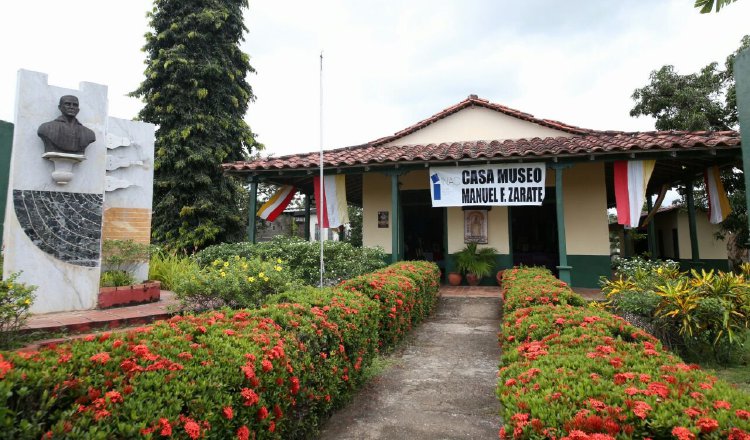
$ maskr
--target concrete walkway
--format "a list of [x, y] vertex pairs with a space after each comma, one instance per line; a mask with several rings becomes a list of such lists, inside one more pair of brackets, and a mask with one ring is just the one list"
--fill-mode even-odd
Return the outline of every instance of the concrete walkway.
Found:
[[350, 404], [335, 414], [323, 428], [320, 438], [324, 440], [343, 439], [407, 439], [411, 440], [460, 439], [496, 439], [500, 428], [499, 403], [495, 396], [496, 376], [500, 353], [497, 338], [500, 327], [500, 310], [499, 287], [450, 291], [444, 289], [435, 313], [412, 333], [407, 339], [389, 358], [392, 363], [382, 374], [367, 384]]
[[[21, 332], [26, 333], [40, 332], [49, 334], [51, 338], [35, 340], [17, 351], [35, 351], [47, 346], [59, 344], [74, 339], [82, 338], [93, 332], [120, 329], [132, 326], [148, 324], [157, 320], [167, 319], [179, 310], [179, 302], [172, 291], [161, 290], [159, 301], [150, 303], [106, 309], [96, 309], [31, 315], [27, 320], [25, 326], [21, 328]], [[55, 333], [59, 336], [52, 337]]]

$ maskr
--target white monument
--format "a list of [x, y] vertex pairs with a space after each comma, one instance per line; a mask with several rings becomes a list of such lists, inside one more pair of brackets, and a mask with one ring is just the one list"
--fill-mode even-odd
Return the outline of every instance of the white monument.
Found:
[[[107, 86], [83, 82], [77, 91], [48, 85], [46, 74], [20, 70], [18, 76], [14, 134], [4, 235], [4, 276], [21, 271], [20, 281], [37, 286], [37, 298], [31, 310], [36, 313], [96, 308], [101, 266], [102, 226], [110, 223], [105, 219], [105, 208], [118, 208], [112, 218], [112, 222], [137, 223], [139, 235], [132, 238], [143, 242], [143, 226], [150, 230], [150, 219], [153, 175], [153, 125], [108, 118]], [[139, 213], [135, 221], [125, 215], [131, 207]], [[106, 237], [112, 227], [104, 232], [104, 238], [128, 238], [126, 233], [119, 236]], [[126, 151], [118, 156], [112, 152]]]

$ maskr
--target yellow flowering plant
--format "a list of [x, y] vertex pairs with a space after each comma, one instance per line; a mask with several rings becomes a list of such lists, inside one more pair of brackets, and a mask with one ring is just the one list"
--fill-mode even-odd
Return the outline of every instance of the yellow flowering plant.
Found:
[[[257, 258], [276, 263], [271, 270], [292, 272], [292, 276], [307, 285], [318, 285], [320, 278], [319, 268], [320, 256], [320, 243], [308, 242], [296, 237], [276, 236], [271, 241], [256, 243], [243, 242], [237, 243], [224, 243], [208, 247], [195, 254], [192, 259], [202, 267], [209, 266], [218, 260], [223, 262], [241, 257], [248, 258]], [[325, 270], [324, 277], [324, 284], [330, 286], [339, 284], [341, 281], [372, 272], [385, 266], [385, 255], [381, 248], [353, 247], [351, 243], [326, 241], [324, 245]], [[283, 265], [278, 261], [283, 256]]]
[[259, 258], [247, 258], [240, 256], [232, 256], [226, 259], [217, 258], [191, 276], [179, 281], [175, 287], [175, 292], [186, 307], [199, 310], [226, 306], [234, 308], [255, 307], [259, 306], [267, 295], [278, 293], [292, 287], [293, 279], [284, 261], [278, 258], [271, 260], [263, 260]]
[[0, 347], [4, 348], [8, 348], [17, 335], [19, 330], [24, 324], [35, 298], [34, 292], [37, 286], [30, 286], [18, 281], [19, 273], [14, 273], [0, 283]]

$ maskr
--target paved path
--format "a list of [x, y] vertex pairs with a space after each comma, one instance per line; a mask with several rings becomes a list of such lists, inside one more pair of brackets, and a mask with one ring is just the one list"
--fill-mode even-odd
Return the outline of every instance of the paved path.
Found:
[[79, 332], [84, 332], [103, 327], [112, 328], [125, 325], [131, 325], [147, 323], [157, 319], [165, 319], [180, 306], [173, 292], [162, 290], [160, 294], [160, 300], [155, 302], [131, 306], [118, 307], [107, 309], [98, 309], [40, 314], [33, 315], [29, 317], [23, 329], [27, 331], [42, 330], [50, 332], [64, 331]]
[[162, 290], [160, 294], [160, 300], [156, 302], [130, 306], [119, 307], [102, 310], [98, 309], [40, 314], [30, 316], [21, 331], [26, 333], [41, 332], [47, 332], [51, 335], [59, 333], [66, 333], [66, 336], [60, 336], [49, 339], [37, 340], [20, 349], [20, 351], [34, 351], [43, 347], [82, 337], [91, 332], [115, 329], [147, 324], [157, 320], [166, 319], [179, 309], [179, 303], [173, 292]]
[[500, 428], [499, 403], [495, 396], [496, 374], [500, 354], [496, 336], [500, 326], [500, 310], [499, 289], [495, 287], [490, 297], [466, 297], [467, 292], [462, 295], [441, 297], [436, 312], [411, 335], [390, 357], [392, 364], [379, 376], [366, 385], [350, 404], [335, 414], [324, 427], [320, 438], [324, 440], [343, 439], [406, 439], [411, 440], [462, 439], [496, 439]]

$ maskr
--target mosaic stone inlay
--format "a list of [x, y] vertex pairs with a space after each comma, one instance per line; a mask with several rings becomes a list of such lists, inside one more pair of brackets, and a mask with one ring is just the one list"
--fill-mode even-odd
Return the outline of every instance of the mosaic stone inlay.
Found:
[[14, 190], [13, 194], [15, 211], [21, 227], [34, 244], [44, 252], [70, 264], [91, 267], [99, 266], [102, 218], [103, 195], [94, 194], [24, 190]]

